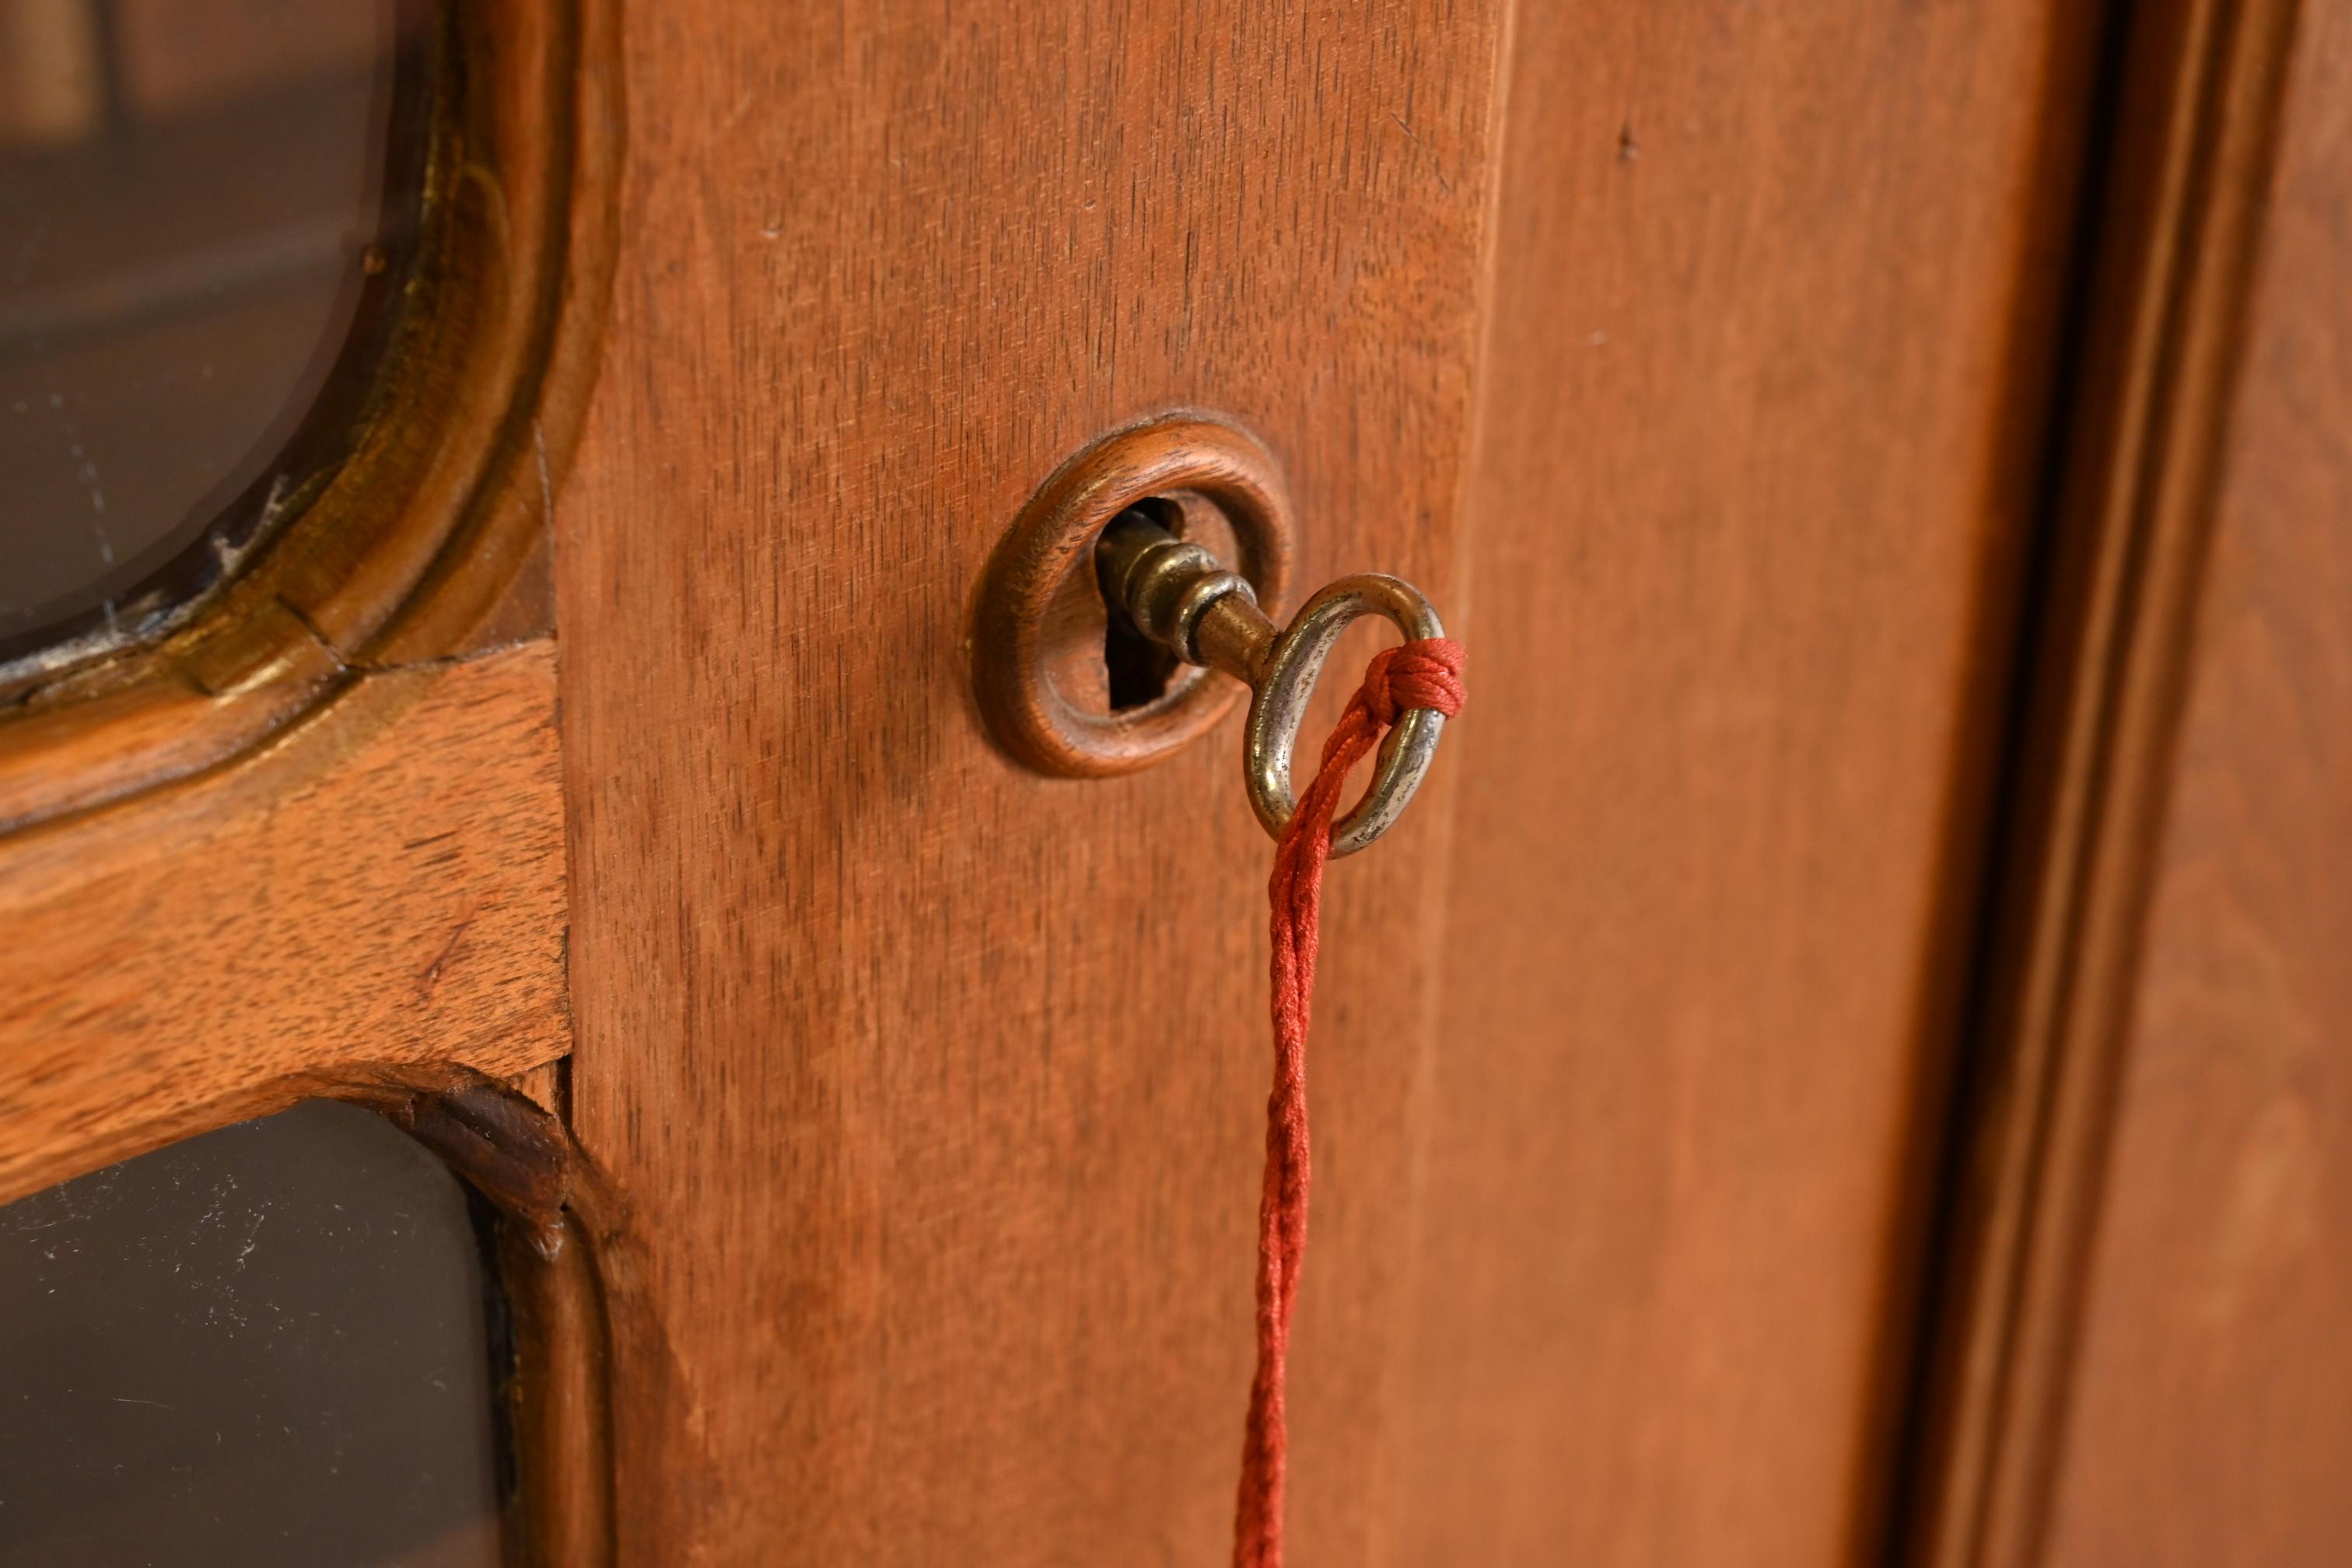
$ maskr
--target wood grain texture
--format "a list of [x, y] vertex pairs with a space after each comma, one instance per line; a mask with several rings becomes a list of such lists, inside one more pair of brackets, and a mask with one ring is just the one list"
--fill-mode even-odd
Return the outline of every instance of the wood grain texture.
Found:
[[1872, 1560], [1907, 1337], [1921, 1204], [1942, 1104], [2002, 689], [2028, 540], [2089, 79], [2092, 9], [2009, 2], [1969, 7], [1521, 6], [1517, 18], [1472, 522], [1472, 721], [1447, 740], [1462, 795], [1447, 900], [1411, 1336], [1401, 1345], [1379, 1563], [1804, 1564]]
[[2352, 1521], [2352, 5], [2312, 0], [2269, 41], [2284, 91], [2235, 402], [2222, 428], [2220, 480], [2171, 789], [2157, 846], [2146, 934], [2123, 1027], [2115, 1119], [2063, 1427], [2056, 1442], [2043, 1563], [2295, 1567], [2344, 1562]]
[[[972, 710], [965, 640], [977, 578], [1003, 531], [1057, 464], [1100, 432], [1163, 408], [1198, 406], [1238, 418], [1276, 449], [1299, 514], [1298, 582], [1380, 566], [1451, 600], [1467, 445], [1496, 22], [1483, 3], [1344, 16], [1241, 4], [980, 4], [949, 16], [711, 3], [628, 10], [624, 54], [635, 110], [607, 364], [557, 535], [566, 773], [574, 840], [575, 1130], [635, 1209], [636, 1290], [615, 1298], [620, 1562], [673, 1563], [1202, 1563], [1225, 1552], [1249, 1370], [1252, 1251], [1267, 1078], [1263, 885], [1271, 854], [1240, 789], [1236, 725], [1148, 773], [1101, 783], [1041, 779], [992, 749]], [[1427, 935], [1446, 809], [1446, 763], [1391, 838], [1332, 878], [1318, 1034], [1317, 1233], [1293, 1362], [1294, 1531], [1301, 1561], [1362, 1562], [1409, 1226], [1409, 1131], [1433, 1003]]]
[[0, 1201], [224, 1121], [283, 1107], [313, 1079], [356, 1079], [376, 1065], [436, 1061], [513, 1073], [563, 1054], [570, 1038], [563, 985], [566, 889], [551, 644], [542, 641], [459, 662], [370, 675], [261, 753], [181, 785], [0, 842]]

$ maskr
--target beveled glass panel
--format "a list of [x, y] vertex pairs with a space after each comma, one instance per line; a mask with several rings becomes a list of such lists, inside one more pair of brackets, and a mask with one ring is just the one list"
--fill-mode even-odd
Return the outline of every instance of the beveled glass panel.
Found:
[[0, 1207], [0, 1566], [21, 1568], [154, 1563], [190, 1568], [281, 1563], [310, 1568], [493, 1568], [499, 1562], [499, 1439], [493, 1402], [503, 1335], [467, 1191], [435, 1156], [373, 1111], [317, 1100], [177, 1143]]
[[425, 126], [427, 33], [418, 4], [387, 0], [0, 0], [0, 662], [65, 644], [94, 650], [161, 627], [238, 565], [310, 477], [329, 470], [346, 444], [383, 350], [415, 238]]

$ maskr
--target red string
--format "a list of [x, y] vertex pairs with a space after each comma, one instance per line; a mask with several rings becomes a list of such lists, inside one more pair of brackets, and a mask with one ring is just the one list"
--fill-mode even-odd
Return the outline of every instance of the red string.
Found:
[[1304, 1062], [1315, 973], [1321, 883], [1329, 855], [1333, 821], [1345, 777], [1405, 710], [1424, 707], [1452, 717], [1464, 705], [1464, 649], [1449, 638], [1419, 639], [1377, 654], [1324, 747], [1320, 765], [1278, 842], [1270, 886], [1275, 1077], [1269, 1101], [1265, 1170], [1261, 1208], [1256, 1289], [1257, 1360], [1245, 1432], [1234, 1550], [1234, 1568], [1281, 1568], [1286, 1448], [1285, 1371], [1289, 1330], [1306, 1240], [1310, 1170]]

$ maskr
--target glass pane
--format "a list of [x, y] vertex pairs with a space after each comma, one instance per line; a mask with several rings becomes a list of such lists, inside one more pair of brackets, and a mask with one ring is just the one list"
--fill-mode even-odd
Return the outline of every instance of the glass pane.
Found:
[[266, 529], [272, 498], [332, 463], [375, 362], [416, 230], [425, 28], [396, 0], [0, 0], [0, 660], [80, 637], [107, 641], [158, 626], [220, 577]]
[[283, 1563], [310, 1568], [489, 1568], [499, 1563], [497, 1453], [490, 1299], [467, 1193], [436, 1157], [379, 1116], [352, 1106], [316, 1101], [178, 1143], [0, 1207], [0, 1565], [167, 1564], [181, 1568]]

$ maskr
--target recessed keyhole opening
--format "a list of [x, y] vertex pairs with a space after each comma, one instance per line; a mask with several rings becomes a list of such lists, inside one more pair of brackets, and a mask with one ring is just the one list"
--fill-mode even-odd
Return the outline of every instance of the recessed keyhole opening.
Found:
[[[1115, 713], [1144, 707], [1166, 695], [1180, 666], [1175, 656], [1143, 637], [1097, 574], [1107, 610], [1103, 655], [1110, 710]], [[1155, 497], [1139, 501], [1119, 515], [1136, 514], [1181, 539], [1185, 533], [1183, 508], [1171, 500]], [[1098, 574], [1102, 559], [1097, 555]]]

